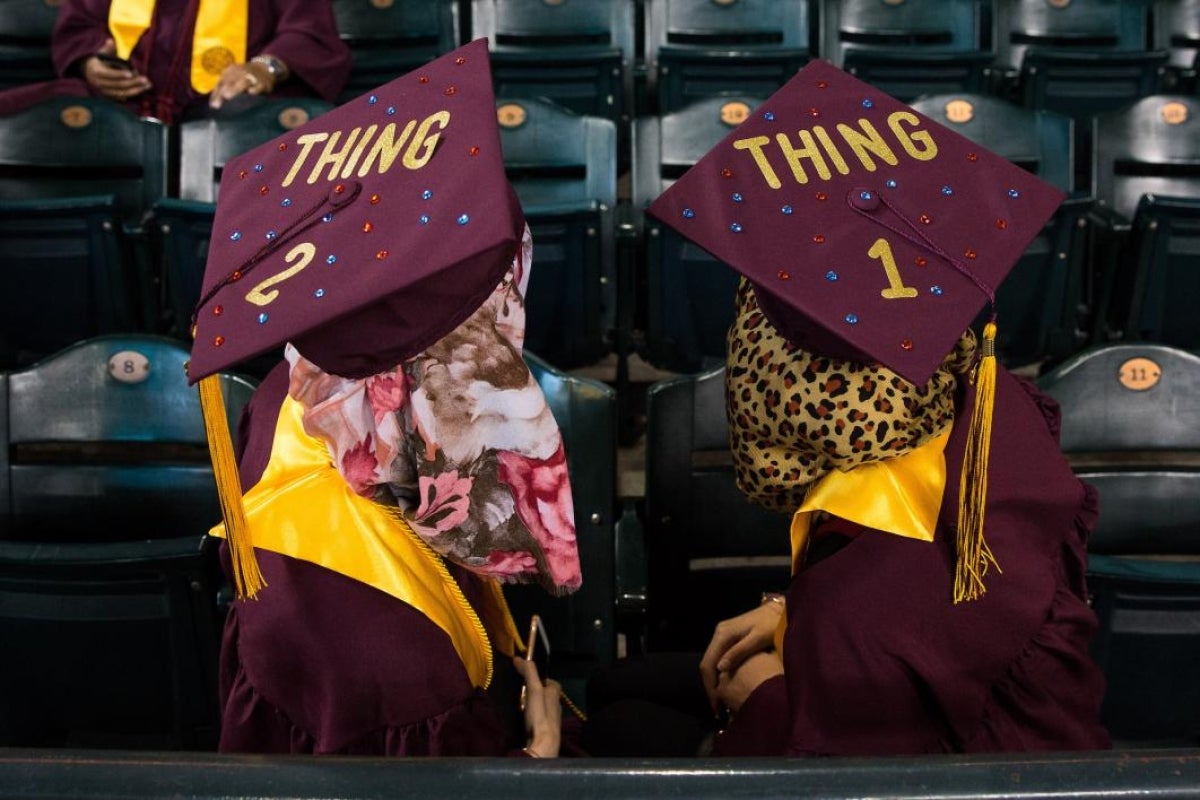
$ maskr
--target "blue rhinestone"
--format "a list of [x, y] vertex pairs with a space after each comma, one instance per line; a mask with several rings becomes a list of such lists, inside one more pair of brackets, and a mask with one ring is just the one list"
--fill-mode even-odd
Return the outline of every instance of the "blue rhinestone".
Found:
[[869, 191], [863, 190], [865, 191], [860, 192], [860, 199], [864, 201], [869, 201], [873, 198], [873, 194]]
[[1010, 188], [1008, 191], [1008, 195], [1013, 198], [1016, 198], [1020, 196], [1020, 194], [1018, 190], [1014, 188]]
[[858, 315], [851, 313], [847, 313], [844, 318], [845, 322], [849, 324], [854, 325], [858, 323]]
[[386, 114], [390, 116], [395, 114], [396, 110], [394, 106], [389, 106], [386, 110]]
[[265, 235], [266, 240], [273, 240], [277, 237], [277, 233], [273, 230], [269, 230]]
[[230, 239], [235, 242], [240, 241], [242, 235], [240, 231], [235, 231], [230, 234]]
[[370, 95], [368, 98], [368, 104], [373, 105], [377, 104], [378, 100], [377, 95]]
[[731, 197], [732, 201], [736, 203], [741, 203], [743, 200], [743, 196], [739, 193], [734, 192]]
[[939, 286], [935, 285], [930, 288], [931, 293], [936, 296], [941, 296], [943, 293], [943, 289]]
[[896, 188], [898, 184], [894, 179], [888, 179], [885, 183], [886, 188]]
[[873, 108], [873, 101], [869, 99], [864, 99], [862, 102], [862, 106], [867, 109]]
[[684, 208], [682, 212], [682, 216], [686, 219], [691, 219], [695, 217], [695, 213], [693, 209], [689, 208]]
[[257, 320], [259, 324], [265, 324], [268, 320], [268, 314], [265, 312], [259, 314]]
[[422, 199], [427, 200], [431, 199], [433, 195], [432, 190], [427, 189], [422, 192]]
[[941, 190], [942, 194], [946, 196], [952, 196], [954, 192], [952, 188], [948, 185], [944, 185]]
[[421, 225], [425, 225], [429, 223], [430, 219], [429, 215], [420, 215], [419, 221]]
[[333, 213], [327, 213], [322, 217], [322, 221], [327, 223], [333, 221], [334, 217]]
[[785, 205], [781, 207], [781, 212], [785, 215], [791, 215], [793, 212], [793, 207], [790, 205]]
[[318, 299], [322, 298], [325, 294], [325, 290], [323, 288], [319, 288], [313, 292], [314, 297]]
[[326, 259], [326, 264], [332, 265], [336, 263], [338, 259], [336, 255], [329, 255]]
[[286, 208], [292, 206], [292, 201], [290, 198], [286, 198], [281, 201], [281, 206]]
[[827, 280], [832, 282], [838, 280], [838, 275], [835, 271], [831, 270], [824, 274]]
[[775, 114], [769, 111], [765, 112], [763, 116], [766, 121], [775, 121]]
[[740, 233], [743, 229], [741, 224], [735, 222], [730, 225], [730, 230], [735, 233]]
[[460, 215], [457, 219], [457, 223], [461, 226], [469, 223], [470, 219], [469, 215], [464, 213]]
[[261, 163], [254, 165], [254, 170], [257, 174], [262, 172], [264, 167]]

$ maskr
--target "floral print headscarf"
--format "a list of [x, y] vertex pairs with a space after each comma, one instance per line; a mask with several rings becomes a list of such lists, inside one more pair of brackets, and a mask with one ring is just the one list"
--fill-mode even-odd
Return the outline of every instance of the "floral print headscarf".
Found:
[[525, 323], [524, 301], [533, 246], [526, 227], [521, 247], [502, 281], [471, 317], [434, 345], [394, 367], [364, 379], [348, 379], [323, 372], [289, 344], [285, 354], [291, 366], [289, 394], [304, 406], [304, 430], [325, 442], [341, 475], [357, 494], [400, 509], [409, 526], [438, 554], [476, 573], [506, 582], [539, 582], [556, 595], [572, 591], [581, 585], [571, 494], [562, 437], [539, 387], [522, 358]]

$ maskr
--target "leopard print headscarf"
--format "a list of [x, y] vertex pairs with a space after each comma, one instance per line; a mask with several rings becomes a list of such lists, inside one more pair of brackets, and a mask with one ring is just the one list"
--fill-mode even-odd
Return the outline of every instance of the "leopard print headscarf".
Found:
[[759, 309], [752, 285], [743, 277], [737, 291], [737, 315], [727, 338], [726, 404], [737, 485], [749, 499], [769, 509], [790, 514], [800, 506], [810, 484], [834, 468], [845, 472], [860, 464], [898, 456], [929, 441], [944, 430], [953, 418], [956, 379], [973, 365], [977, 343], [973, 331], [967, 330], [927, 384], [920, 388], [881, 366], [833, 359], [807, 352], [786, 341]]

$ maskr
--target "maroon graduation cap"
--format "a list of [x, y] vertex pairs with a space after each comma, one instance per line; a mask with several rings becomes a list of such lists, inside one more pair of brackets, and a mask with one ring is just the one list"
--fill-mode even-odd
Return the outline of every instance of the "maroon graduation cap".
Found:
[[348, 377], [366, 377], [414, 355], [454, 329], [476, 309], [500, 281], [520, 244], [525, 219], [504, 173], [486, 40], [478, 40], [435, 60], [228, 162], [223, 172], [201, 297], [195, 311], [189, 377], [193, 382], [288, 342], [325, 371]]
[[707, 154], [648, 208], [648, 212], [751, 280], [763, 312], [789, 341], [807, 350], [832, 357], [881, 364], [917, 385], [924, 385], [1064, 198], [1060, 190], [828, 63], [812, 61]]

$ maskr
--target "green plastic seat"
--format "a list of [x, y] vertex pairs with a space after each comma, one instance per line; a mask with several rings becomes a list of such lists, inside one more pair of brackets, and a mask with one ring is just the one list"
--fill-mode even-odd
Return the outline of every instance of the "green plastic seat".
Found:
[[455, 48], [459, 38], [458, 3], [454, 0], [425, 0], [421, 2], [379, 2], [375, 0], [333, 0], [333, 8], [340, 37], [351, 50], [352, 68], [340, 99], [346, 101], [398, 77]]
[[647, 651], [704, 651], [716, 622], [758, 606], [763, 591], [785, 591], [790, 575], [789, 517], [764, 510], [746, 500], [735, 484], [725, 409], [724, 367], [652, 384], [646, 396], [646, 486], [644, 528], [647, 573], [645, 643]]
[[877, 0], [823, 0], [820, 5], [820, 55], [840, 67], [900, 100], [908, 101], [925, 94], [984, 90], [987, 73], [993, 58], [985, 23], [988, 4], [977, 0], [939, 0], [935, 2], [881, 2]]
[[543, 392], [562, 433], [572, 487], [577, 538], [583, 577], [583, 587], [572, 595], [555, 599], [538, 586], [506, 586], [506, 594], [519, 629], [524, 634], [530, 613], [541, 614], [551, 641], [550, 675], [564, 684], [573, 700], [581, 704], [587, 675], [596, 667], [610, 662], [616, 658], [614, 531], [616, 524], [616, 392], [605, 383], [564, 373], [527, 351], [524, 358]]
[[190, 339], [191, 315], [199, 299], [215, 214], [215, 203], [165, 198], [154, 205], [146, 224], [146, 237], [155, 274], [159, 276], [163, 316], [161, 323], [162, 331], [171, 337], [184, 341]]
[[724, 361], [725, 335], [733, 319], [737, 274], [724, 263], [641, 212], [761, 103], [762, 99], [743, 95], [702, 100], [678, 111], [656, 117], [638, 118], [633, 127], [632, 202], [642, 233], [641, 285], [645, 293], [637, 299], [642, 310], [638, 315], [644, 332], [639, 352], [647, 361], [663, 369], [690, 373]]
[[0, 0], [0, 90], [17, 87], [54, 78], [55, 72], [51, 57], [50, 44], [51, 32], [57, 16], [57, 2], [42, 0]]
[[1072, 358], [1041, 378], [1041, 387], [1059, 402], [1062, 410], [1061, 443], [1079, 477], [1095, 486], [1100, 496], [1100, 517], [1089, 544], [1088, 588], [1100, 625], [1092, 651], [1105, 674], [1108, 688], [1102, 712], [1104, 721], [1118, 743], [1193, 745], [1200, 741], [1200, 686], [1194, 678], [1200, 671], [1200, 487], [1200, 410], [1193, 401], [1200, 389], [1200, 357], [1184, 350], [1153, 344], [1116, 344], [1094, 347]]
[[497, 101], [501, 141], [507, 175], [520, 199], [534, 242], [534, 264], [527, 297], [526, 347], [562, 369], [594, 362], [610, 350], [616, 318], [616, 271], [614, 217], [616, 201], [616, 127], [609, 119], [578, 115], [546, 101], [500, 97]]
[[1154, 49], [1168, 51], [1168, 91], [1187, 93], [1194, 91], [1197, 74], [1196, 66], [1200, 52], [1200, 0], [1154, 0], [1152, 10], [1152, 45]]
[[[1079, 197], [1067, 200], [1030, 245], [997, 291], [998, 353], [1009, 367], [1057, 363], [1086, 344], [1094, 302], [1089, 274], [1090, 199]], [[913, 108], [1048, 181], [1070, 195], [1074, 192], [1073, 119], [1048, 111], [1034, 111], [993, 96], [965, 93], [929, 96], [913, 103]]]
[[608, 118], [616, 124], [627, 111], [626, 101], [632, 94], [632, 73], [635, 54], [635, 5], [633, 0], [472, 0], [470, 39], [485, 37], [489, 39], [496, 96], [545, 98], [581, 114]]
[[735, 0], [726, 3], [709, 0], [644, 0], [645, 58], [650, 92], [656, 96], [658, 114], [665, 114], [707, 97], [731, 95], [770, 95], [812, 58], [810, 19], [815, 13], [807, 0], [780, 3], [776, 0]]
[[189, 201], [216, 202], [222, 169], [228, 160], [289, 131], [332, 109], [334, 105], [315, 98], [285, 98], [264, 100], [255, 98], [253, 103], [235, 106], [232, 110], [205, 119], [188, 121], [180, 124], [180, 174], [179, 197]]

